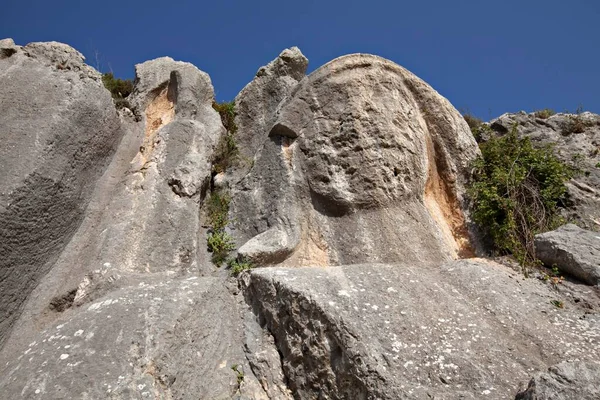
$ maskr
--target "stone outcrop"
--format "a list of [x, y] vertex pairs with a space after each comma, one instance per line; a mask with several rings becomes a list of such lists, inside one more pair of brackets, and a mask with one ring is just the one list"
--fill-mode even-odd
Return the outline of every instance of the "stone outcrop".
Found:
[[539, 145], [552, 145], [558, 157], [565, 162], [579, 169], [580, 173], [566, 184], [569, 196], [568, 207], [564, 209], [564, 215], [568, 220], [576, 219], [583, 227], [596, 231], [600, 230], [600, 167], [600, 116], [589, 112], [578, 114], [559, 113], [546, 118], [541, 118], [538, 114], [521, 112], [514, 114], [508, 113], [490, 121], [489, 125], [496, 134], [504, 134], [508, 132], [515, 126], [519, 135], [530, 137], [533, 142]]
[[104, 171], [122, 135], [122, 130], [110, 94], [103, 86], [100, 74], [85, 64], [83, 56], [73, 48], [61, 43], [32, 43], [23, 47], [15, 45], [11, 39], [0, 41], [0, 276], [0, 346], [18, 315], [25, 300], [48, 271], [81, 223], [96, 182]]
[[[115, 290], [93, 302], [89, 302], [75, 312], [68, 312], [41, 332], [5, 365], [0, 381], [4, 398], [34, 398], [57, 399], [61, 398], [160, 399], [229, 399], [242, 392], [249, 398], [265, 398], [258, 382], [254, 380], [240, 344], [243, 340], [243, 325], [237, 315], [239, 307], [235, 298], [224, 288], [222, 279], [190, 277], [182, 279], [167, 275], [153, 277], [143, 276], [131, 280], [129, 285]], [[233, 365], [244, 375], [244, 382], [239, 383]], [[235, 319], [222, 314], [226, 311], [236, 313]]]
[[600, 398], [600, 365], [596, 363], [572, 362], [564, 362], [550, 368], [547, 372], [539, 373], [531, 380], [526, 390], [518, 394], [515, 400], [533, 400], [552, 399], [575, 400], [594, 400]]
[[[490, 261], [474, 259], [449, 262], [441, 266], [417, 264], [383, 265], [370, 264], [323, 268], [270, 268], [253, 271], [245, 280], [247, 299], [274, 340], [282, 356], [282, 364], [290, 387], [297, 399], [309, 399], [319, 392], [324, 398], [341, 399], [399, 398], [408, 399], [436, 398], [495, 399], [513, 398], [521, 385], [525, 385], [532, 370], [545, 370], [546, 366], [565, 359], [597, 361], [599, 356], [600, 319], [597, 312], [600, 301], [598, 295], [589, 296], [584, 285], [565, 283], [558, 292], [542, 281], [525, 279], [518, 273]], [[552, 300], [564, 302], [562, 309], [553, 305]], [[593, 302], [586, 305], [581, 301], [582, 296]]]
[[[356, 54], [336, 59], [315, 71], [299, 83], [279, 109], [268, 136], [255, 156], [252, 170], [233, 190], [233, 215], [241, 255], [260, 263], [296, 265], [336, 265], [354, 262], [390, 262], [398, 259], [428, 261], [440, 261], [473, 254], [468, 229], [468, 214], [463, 203], [464, 186], [469, 173], [468, 165], [478, 154], [478, 148], [464, 120], [451, 104], [420, 79], [394, 63], [375, 56]], [[235, 101], [245, 102], [243, 91]]]
[[535, 236], [535, 247], [537, 257], [545, 264], [549, 267], [555, 266], [563, 272], [591, 285], [596, 285], [600, 284], [600, 233], [584, 230], [573, 224], [567, 224], [554, 231], [539, 234]]
[[[235, 100], [236, 114], [235, 122], [238, 128], [236, 135], [236, 140], [241, 156], [242, 166], [246, 166], [254, 157], [259, 149], [268, 138], [269, 132], [275, 121], [276, 113], [282, 101], [287, 98], [292, 91], [305, 76], [308, 60], [296, 46], [281, 52], [279, 56], [267, 65], [260, 68], [255, 77], [238, 95]], [[247, 172], [247, 168], [243, 168], [243, 172]]]
[[[192, 65], [165, 57], [137, 65], [134, 90], [118, 113], [96, 73], [73, 48], [57, 43], [17, 46], [10, 40], [0, 40], [0, 74], [0, 97], [17, 101], [0, 103], [0, 167], [0, 254], [10, 256], [0, 262], [0, 311], [9, 316], [0, 327], [0, 389], [5, 398], [236, 399], [512, 398], [516, 395], [593, 398], [597, 393], [600, 326], [598, 289], [575, 282], [528, 279], [506, 267], [484, 259], [450, 260], [471, 255], [475, 237], [469, 235], [469, 213], [463, 198], [470, 164], [479, 152], [465, 122], [448, 101], [411, 73], [389, 61], [371, 55], [342, 56], [305, 77], [307, 60], [296, 47], [283, 51], [236, 97], [239, 159], [226, 173], [213, 176], [214, 150], [226, 131], [212, 105], [214, 94], [209, 76]], [[229, 271], [212, 265], [206, 247], [205, 198], [209, 190], [230, 190], [232, 205], [228, 229], [241, 247], [238, 253], [273, 268], [259, 268], [232, 278]], [[30, 94], [47, 84], [56, 86], [39, 97]], [[572, 368], [561, 367], [564, 360], [579, 360]], [[558, 364], [547, 376], [538, 373]]]

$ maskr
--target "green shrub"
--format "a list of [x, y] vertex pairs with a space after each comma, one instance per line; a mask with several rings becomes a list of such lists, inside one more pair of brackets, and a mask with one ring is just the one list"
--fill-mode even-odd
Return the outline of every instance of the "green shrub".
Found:
[[229, 221], [228, 218], [229, 205], [231, 200], [229, 195], [220, 193], [216, 191], [213, 191], [208, 199], [207, 204], [207, 211], [209, 223], [213, 230], [219, 231], [225, 228]]
[[546, 119], [553, 115], [557, 114], [556, 113], [554, 110], [546, 108], [546, 109], [539, 110], [534, 112], [535, 117], [542, 119]]
[[483, 124], [483, 121], [472, 114], [466, 113], [462, 115], [464, 116], [463, 117], [471, 129], [472, 130], [479, 127], [479, 126]]
[[212, 254], [212, 260], [215, 265], [220, 266], [227, 258], [229, 252], [235, 249], [232, 237], [225, 231], [225, 227], [229, 223], [228, 214], [230, 201], [230, 197], [226, 194], [222, 194], [216, 191], [213, 191], [207, 201], [207, 217], [211, 230], [207, 237], [207, 243], [208, 249]]
[[235, 123], [235, 118], [236, 114], [234, 101], [221, 103], [217, 103], [216, 101], [213, 101], [213, 108], [220, 114], [221, 120], [223, 125], [230, 134], [234, 135], [237, 131], [237, 127]]
[[474, 176], [469, 188], [469, 194], [474, 203], [473, 219], [489, 237], [496, 250], [503, 253], [512, 253], [524, 268], [537, 263], [533, 241], [534, 234], [554, 229], [564, 222], [558, 215], [558, 209], [566, 194], [565, 182], [574, 175], [574, 169], [560, 161], [554, 154], [553, 148], [548, 146], [539, 148], [534, 147], [529, 138], [518, 138], [515, 125], [510, 133], [501, 137], [495, 137], [479, 145], [483, 156], [474, 162]]
[[463, 114], [463, 117], [469, 126], [472, 133], [475, 139], [479, 142], [482, 138], [485, 133], [492, 133], [491, 128], [480, 119], [470, 114], [466, 113], [467, 114]]
[[133, 90], [133, 80], [124, 80], [113, 77], [113, 73], [104, 73], [102, 76], [102, 81], [105, 87], [110, 91], [113, 98], [116, 99], [123, 99], [130, 95]]
[[232, 276], [236, 276], [238, 275], [242, 272], [254, 268], [254, 267], [253, 263], [244, 259], [239, 260], [237, 259], [230, 259], [228, 262], [228, 267], [230, 268]]
[[239, 153], [234, 136], [237, 131], [237, 127], [235, 123], [235, 118], [236, 114], [234, 102], [216, 103], [218, 102], [213, 101], [213, 107], [220, 115], [223, 126], [226, 128], [226, 134], [221, 137], [214, 154], [213, 159], [213, 172], [219, 173], [223, 172], [229, 167], [238, 159]]
[[586, 125], [581, 116], [577, 114], [578, 115], [569, 115], [566, 123], [563, 127], [562, 134], [567, 135], [574, 133], [582, 133], [585, 131]]
[[227, 258], [229, 252], [235, 249], [235, 244], [234, 246], [233, 240], [229, 234], [223, 230], [215, 230], [217, 231], [210, 232], [207, 237], [207, 243], [209, 251], [212, 252], [211, 260], [215, 265], [220, 266]]

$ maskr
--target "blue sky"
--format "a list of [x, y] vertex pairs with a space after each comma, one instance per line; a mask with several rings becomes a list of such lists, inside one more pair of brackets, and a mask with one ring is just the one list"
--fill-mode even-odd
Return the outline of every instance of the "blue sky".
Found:
[[353, 0], [335, 1], [252, 1], [248, 0], [210, 1], [91, 1], [3, 0], [0, 37], [12, 37], [18, 44], [54, 40], [68, 43], [83, 53], [91, 65], [96, 66], [96, 53], [103, 72], [111, 70], [119, 77], [133, 77], [135, 64], [164, 55], [192, 63], [210, 74], [219, 101], [230, 100], [252, 79], [257, 69], [274, 58], [286, 47], [298, 46], [308, 58], [310, 71], [340, 55], [357, 52], [372, 53], [391, 59], [425, 80], [461, 110], [466, 110], [486, 120], [506, 112], [552, 108], [557, 111], [574, 110], [580, 105], [587, 110], [600, 113], [600, 2], [596, 0], [445, 1], [357, 1]]

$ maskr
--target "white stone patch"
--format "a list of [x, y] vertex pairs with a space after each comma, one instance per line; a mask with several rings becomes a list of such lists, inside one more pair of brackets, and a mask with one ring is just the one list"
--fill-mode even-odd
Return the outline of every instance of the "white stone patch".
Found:
[[69, 354], [61, 354], [60, 356], [60, 360], [64, 360], [68, 358], [69, 356]]
[[387, 290], [388, 293], [397, 293], [397, 290], [392, 287], [388, 287]]
[[341, 296], [350, 297], [350, 294], [345, 290], [339, 290], [337, 294], [339, 295], [337, 296]]
[[84, 331], [85, 330], [80, 330], [82, 329], [78, 330], [74, 333], [75, 338], [76, 337], [78, 337], [82, 335]]
[[111, 299], [107, 299], [107, 300], [100, 302], [95, 303], [91, 305], [88, 307], [88, 311], [91, 311], [98, 310], [103, 307], [106, 306], [117, 303], [120, 301], [117, 299], [113, 300]]

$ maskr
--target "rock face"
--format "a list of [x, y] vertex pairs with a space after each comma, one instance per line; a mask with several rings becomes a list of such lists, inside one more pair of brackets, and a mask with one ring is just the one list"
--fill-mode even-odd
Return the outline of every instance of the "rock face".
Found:
[[567, 224], [554, 231], [536, 235], [535, 240], [536, 256], [549, 267], [555, 265], [563, 272], [579, 279], [591, 285], [596, 285], [600, 284], [600, 233], [584, 230], [573, 224]]
[[[391, 62], [375, 56], [357, 54], [339, 58], [318, 69], [302, 81], [281, 105], [268, 136], [255, 156], [252, 170], [234, 189], [233, 211], [241, 255], [261, 263], [286, 263], [290, 265], [333, 265], [354, 262], [405, 260], [440, 261], [472, 253], [468, 230], [468, 218], [463, 203], [464, 185], [469, 172], [468, 165], [478, 155], [478, 148], [464, 120], [448, 101], [411, 73]], [[244, 102], [244, 92], [236, 100]]]
[[[599, 356], [600, 320], [597, 311], [599, 299], [596, 293], [590, 306], [596, 310], [592, 315], [580, 299], [588, 290], [585, 286], [567, 283], [557, 292], [548, 283], [524, 278], [517, 273], [492, 262], [476, 259], [449, 262], [441, 266], [417, 264], [385, 265], [370, 264], [323, 268], [271, 268], [255, 270], [245, 280], [247, 299], [274, 340], [282, 356], [283, 369], [290, 388], [298, 399], [312, 399], [318, 392], [323, 398], [340, 399], [423, 399], [428, 398], [505, 399], [514, 397], [521, 383], [527, 382], [531, 370], [539, 370], [566, 358], [597, 362]], [[562, 309], [554, 306], [552, 300], [565, 302]], [[598, 393], [598, 381], [590, 393]]]
[[235, 100], [236, 114], [235, 122], [238, 128], [236, 135], [236, 141], [241, 154], [242, 161], [252, 160], [258, 150], [268, 138], [268, 134], [274, 123], [275, 116], [281, 102], [289, 95], [299, 82], [305, 77], [308, 61], [296, 46], [283, 51], [277, 58], [267, 65], [260, 68], [252, 82], [242, 89]]
[[15, 45], [11, 39], [0, 41], [0, 205], [0, 321], [0, 345], [3, 343], [25, 300], [47, 272], [79, 226], [97, 180], [103, 173], [122, 135], [122, 131], [110, 94], [102, 84], [100, 74], [84, 64], [82, 54], [62, 43], [32, 43], [23, 47]]
[[543, 373], [538, 373], [530, 382], [526, 391], [520, 393], [515, 399], [520, 400], [562, 399], [566, 400], [594, 400], [600, 398], [600, 366], [596, 363], [586, 363], [578, 362], [574, 363], [564, 362], [548, 369], [548, 371]]
[[[240, 392], [240, 385], [231, 367], [238, 364], [239, 371], [247, 374], [242, 390], [249, 391], [253, 385], [260, 387], [252, 378], [242, 347], [238, 345], [243, 339], [243, 325], [237, 315], [237, 301], [223, 287], [222, 279], [192, 277], [179, 280], [170, 274], [152, 278], [140, 277], [129, 285], [113, 291], [108, 295], [64, 315], [56, 322], [44, 330], [5, 367], [0, 382], [5, 398], [99, 398], [122, 399], [142, 398], [163, 399], [230, 399]], [[221, 313], [226, 310], [236, 312], [236, 318], [228, 318]], [[246, 398], [261, 398], [259, 394]]]
[[576, 220], [584, 227], [595, 231], [600, 230], [600, 167], [600, 115], [585, 112], [580, 114], [567, 114], [559, 113], [544, 119], [533, 113], [520, 112], [516, 114], [505, 114], [496, 119], [490, 121], [490, 127], [499, 134], [508, 133], [515, 125], [519, 135], [530, 137], [534, 143], [542, 145], [553, 144], [557, 155], [564, 161], [579, 168], [582, 172], [567, 184], [570, 201], [569, 207], [565, 211], [565, 217]]
[[[218, 114], [212, 108], [214, 93], [209, 77], [192, 65], [165, 57], [137, 65], [134, 92], [126, 99], [131, 108], [116, 109], [96, 73], [73, 48], [57, 43], [16, 46], [10, 39], [0, 41], [0, 184], [0, 316], [0, 387], [5, 398], [281, 399], [510, 398], [521, 393], [578, 393], [584, 398], [598, 393], [596, 361], [600, 358], [600, 295], [597, 289], [570, 281], [558, 283], [525, 278], [506, 267], [483, 259], [449, 260], [472, 253], [468, 211], [463, 204], [464, 188], [477, 147], [464, 120], [445, 99], [409, 72], [387, 60], [367, 55], [351, 55], [334, 60], [305, 78], [307, 61], [297, 48], [288, 49], [260, 71], [236, 99], [240, 162], [224, 174], [212, 177], [214, 148], [225, 132]], [[241, 246], [239, 253], [259, 263], [280, 265], [241, 273], [239, 280], [212, 265], [206, 248], [207, 230], [203, 225], [205, 195], [217, 187], [233, 196], [228, 229]], [[547, 378], [537, 374], [527, 389], [530, 375], [566, 360], [579, 360], [582, 366]], [[567, 379], [585, 386], [570, 389]]]

